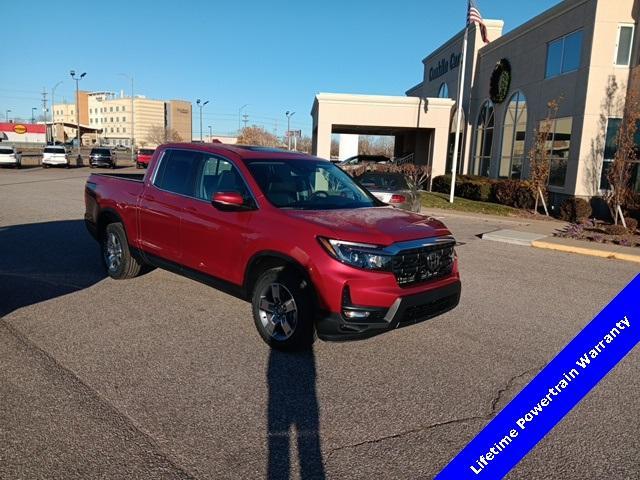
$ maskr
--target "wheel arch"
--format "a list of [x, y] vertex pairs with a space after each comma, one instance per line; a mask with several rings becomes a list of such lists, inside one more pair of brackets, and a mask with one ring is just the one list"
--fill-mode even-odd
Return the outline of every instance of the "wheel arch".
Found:
[[294, 258], [276, 251], [262, 251], [253, 255], [250, 259], [245, 270], [243, 285], [243, 289], [248, 299], [251, 298], [255, 284], [262, 273], [270, 269], [280, 267], [289, 268], [300, 274], [311, 287], [314, 300], [317, 304], [317, 292], [305, 267]]
[[100, 211], [98, 216], [96, 225], [97, 229], [97, 237], [99, 241], [101, 241], [107, 226], [112, 223], [121, 223], [128, 240], [128, 236], [124, 222], [118, 213], [112, 209], [108, 208]]

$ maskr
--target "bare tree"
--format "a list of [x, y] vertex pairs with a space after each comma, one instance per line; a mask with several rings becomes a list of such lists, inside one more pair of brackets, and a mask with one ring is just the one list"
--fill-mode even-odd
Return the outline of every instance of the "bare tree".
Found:
[[382, 155], [391, 158], [394, 152], [394, 140], [392, 137], [384, 136], [360, 136], [358, 150], [360, 154], [367, 155]]
[[613, 161], [607, 173], [607, 179], [609, 183], [609, 189], [603, 196], [606, 201], [615, 224], [620, 220], [626, 226], [622, 210], [632, 198], [631, 180], [633, 164], [638, 161], [638, 146], [635, 141], [636, 134], [640, 120], [640, 88], [637, 83], [628, 86], [624, 113], [616, 139], [617, 150]]
[[550, 100], [547, 104], [547, 116], [534, 131], [534, 142], [528, 154], [529, 164], [529, 180], [532, 192], [535, 196], [535, 213], [537, 213], [540, 199], [543, 203], [546, 215], [549, 216], [543, 192], [546, 188], [549, 177], [550, 169], [550, 161], [551, 151], [553, 147], [549, 148], [548, 143], [552, 136], [553, 126], [562, 98]]
[[332, 138], [331, 140], [330, 153], [330, 157], [335, 158], [339, 157], [339, 143], [336, 139]]
[[160, 145], [165, 143], [180, 142], [184, 141], [177, 131], [173, 129], [159, 125], [154, 125], [150, 127], [146, 136], [146, 141], [151, 144]]
[[312, 140], [311, 138], [307, 136], [302, 136], [297, 142], [297, 151], [305, 153], [310, 154], [312, 150]]
[[254, 125], [251, 126], [242, 129], [238, 138], [237, 143], [241, 144], [271, 147], [281, 146], [278, 137], [261, 127]]

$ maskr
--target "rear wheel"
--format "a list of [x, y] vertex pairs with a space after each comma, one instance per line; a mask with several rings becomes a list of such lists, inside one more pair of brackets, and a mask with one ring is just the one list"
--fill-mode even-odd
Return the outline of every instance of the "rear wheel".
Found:
[[118, 222], [109, 224], [105, 229], [102, 239], [102, 256], [104, 265], [107, 272], [110, 277], [116, 279], [126, 279], [135, 277], [141, 273], [143, 264], [131, 254], [123, 224]]
[[314, 315], [312, 287], [304, 277], [296, 272], [282, 267], [278, 267], [265, 271], [256, 282], [252, 297], [252, 306], [254, 321], [257, 329], [263, 340], [273, 348], [281, 350], [301, 350], [310, 348], [314, 340], [314, 326], [313, 321]]

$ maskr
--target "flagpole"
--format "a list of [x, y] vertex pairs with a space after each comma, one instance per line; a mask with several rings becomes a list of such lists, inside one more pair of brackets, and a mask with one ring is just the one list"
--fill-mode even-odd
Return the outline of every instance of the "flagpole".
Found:
[[458, 160], [458, 153], [460, 146], [460, 131], [461, 127], [462, 105], [464, 95], [464, 91], [466, 71], [466, 62], [468, 38], [469, 22], [466, 23], [462, 50], [462, 58], [460, 78], [458, 93], [457, 104], [456, 133], [454, 141], [454, 148], [453, 152], [450, 193], [450, 203], [454, 203], [455, 189], [455, 184]]

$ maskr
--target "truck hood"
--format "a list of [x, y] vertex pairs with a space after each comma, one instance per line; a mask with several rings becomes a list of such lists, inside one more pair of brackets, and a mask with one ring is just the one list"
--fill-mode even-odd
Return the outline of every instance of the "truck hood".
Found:
[[292, 211], [286, 212], [291, 216], [308, 224], [314, 225], [317, 229], [318, 235], [347, 241], [362, 242], [385, 246], [397, 242], [451, 234], [442, 222], [430, 217], [390, 207], [367, 208], [336, 210], [306, 211]]

